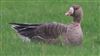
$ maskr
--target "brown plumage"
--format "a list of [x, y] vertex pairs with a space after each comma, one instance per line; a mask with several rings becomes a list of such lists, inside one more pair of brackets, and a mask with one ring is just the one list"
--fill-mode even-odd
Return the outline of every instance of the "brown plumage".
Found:
[[[52, 23], [38, 24], [25, 24], [11, 23], [12, 24], [14, 29], [21, 35], [27, 38], [27, 37], [32, 40], [36, 40], [45, 42], [50, 43], [56, 43], [61, 41], [62, 42], [65, 44], [76, 44], [74, 45], [79, 44], [81, 44], [82, 40], [83, 33], [82, 32], [80, 24], [81, 19], [83, 15], [83, 13], [82, 9], [79, 5], [75, 5], [71, 7], [70, 7], [69, 11], [66, 13], [65, 14], [65, 15], [70, 16], [74, 17], [73, 18], [73, 23], [68, 25], [61, 24], [57, 23]], [[57, 37], [62, 36], [63, 37], [62, 40]]]
[[68, 25], [67, 26], [67, 33], [66, 36], [68, 36], [63, 38], [65, 38], [64, 41], [65, 43], [72, 44], [76, 44], [74, 45], [79, 44], [83, 43], [82, 42], [83, 37], [83, 33], [81, 27], [81, 20], [83, 16], [83, 12], [82, 8], [78, 5], [73, 5], [72, 7], [74, 11], [73, 14], [71, 11], [70, 13], [70, 9], [66, 14], [65, 12], [65, 15], [70, 16], [74, 17], [73, 18], [73, 23]]

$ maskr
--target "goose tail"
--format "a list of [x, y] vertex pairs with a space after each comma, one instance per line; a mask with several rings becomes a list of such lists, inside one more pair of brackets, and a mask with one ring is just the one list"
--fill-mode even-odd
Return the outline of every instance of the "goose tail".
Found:
[[22, 36], [26, 37], [31, 38], [35, 35], [35, 30], [38, 29], [36, 28], [42, 24], [27, 24], [15, 23], [10, 23], [12, 28], [19, 34]]

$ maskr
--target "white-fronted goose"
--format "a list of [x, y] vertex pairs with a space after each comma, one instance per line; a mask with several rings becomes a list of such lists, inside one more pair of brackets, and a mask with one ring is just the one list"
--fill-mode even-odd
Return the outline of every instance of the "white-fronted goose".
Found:
[[62, 41], [66, 44], [81, 44], [82, 40], [83, 33], [82, 32], [80, 24], [81, 19], [83, 15], [83, 13], [82, 8], [78, 5], [72, 5], [74, 6], [70, 7], [69, 11], [66, 13], [65, 14], [65, 15], [70, 16], [74, 17], [73, 18], [73, 23], [72, 23], [68, 25], [56, 23], [52, 23], [38, 24], [25, 24], [13, 23], [9, 23], [12, 24], [13, 27], [17, 32], [18, 33], [26, 38], [30, 39], [31, 40], [37, 40], [41, 41], [39, 40], [46, 42], [52, 42], [50, 43], [55, 42], [56, 42], [56, 39], [60, 36], [64, 37], [64, 39]]

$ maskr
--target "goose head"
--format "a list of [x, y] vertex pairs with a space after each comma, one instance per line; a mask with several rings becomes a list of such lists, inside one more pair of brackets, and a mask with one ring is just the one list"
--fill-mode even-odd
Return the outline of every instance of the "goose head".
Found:
[[72, 16], [73, 17], [73, 21], [79, 23], [80, 23], [81, 20], [83, 16], [83, 11], [81, 7], [82, 6], [76, 5], [71, 6], [68, 11], [68, 12], [65, 13], [66, 16]]

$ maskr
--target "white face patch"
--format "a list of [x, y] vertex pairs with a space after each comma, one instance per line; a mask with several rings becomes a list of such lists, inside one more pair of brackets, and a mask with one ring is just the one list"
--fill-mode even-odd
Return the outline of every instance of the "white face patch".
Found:
[[74, 12], [74, 8], [72, 7], [70, 7], [69, 12], [73, 14]]

